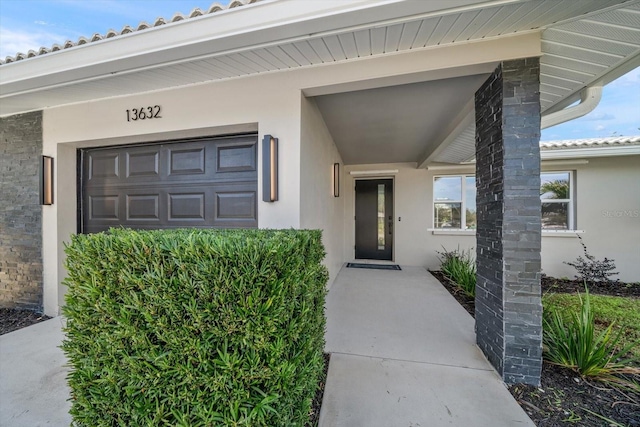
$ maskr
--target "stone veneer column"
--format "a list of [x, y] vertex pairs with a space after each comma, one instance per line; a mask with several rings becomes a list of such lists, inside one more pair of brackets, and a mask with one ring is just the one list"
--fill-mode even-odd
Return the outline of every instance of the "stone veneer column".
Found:
[[42, 151], [42, 111], [29, 113], [0, 118], [0, 307], [21, 308], [36, 310], [42, 310], [42, 208], [39, 203], [39, 168]]
[[475, 95], [476, 133], [477, 237], [476, 333], [478, 345], [507, 383], [539, 384], [542, 362], [542, 313], [540, 280], [541, 258], [541, 207], [539, 195], [540, 181], [540, 149], [539, 57], [502, 62]]

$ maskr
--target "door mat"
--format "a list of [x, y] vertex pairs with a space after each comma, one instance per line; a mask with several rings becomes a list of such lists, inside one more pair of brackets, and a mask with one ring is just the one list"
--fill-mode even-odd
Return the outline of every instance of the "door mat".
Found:
[[359, 268], [366, 269], [389, 270], [401, 270], [401, 267], [398, 265], [392, 264], [394, 265], [388, 264], [377, 264], [357, 263], [348, 263], [346, 268]]

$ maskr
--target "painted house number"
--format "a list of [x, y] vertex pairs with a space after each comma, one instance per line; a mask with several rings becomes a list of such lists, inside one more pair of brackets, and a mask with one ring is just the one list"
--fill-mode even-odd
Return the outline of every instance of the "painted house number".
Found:
[[129, 109], [126, 110], [127, 120], [128, 122], [142, 120], [158, 118], [162, 118], [161, 114], [161, 106], [157, 105], [151, 106]]

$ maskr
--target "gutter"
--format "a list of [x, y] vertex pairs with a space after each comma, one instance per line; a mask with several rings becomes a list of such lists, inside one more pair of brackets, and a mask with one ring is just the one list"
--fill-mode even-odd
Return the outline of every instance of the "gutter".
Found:
[[580, 94], [581, 102], [577, 105], [573, 107], [569, 107], [559, 111], [546, 115], [541, 118], [541, 129], [545, 129], [583, 116], [594, 110], [598, 105], [601, 99], [602, 95], [603, 84], [601, 80], [581, 90]]

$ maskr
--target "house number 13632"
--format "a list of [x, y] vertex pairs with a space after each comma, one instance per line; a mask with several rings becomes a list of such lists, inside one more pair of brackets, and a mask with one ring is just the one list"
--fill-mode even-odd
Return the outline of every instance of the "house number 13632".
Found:
[[162, 118], [161, 114], [161, 106], [155, 105], [156, 106], [151, 106], [130, 109], [126, 109], [127, 121], [133, 121], [151, 119], [158, 118]]

